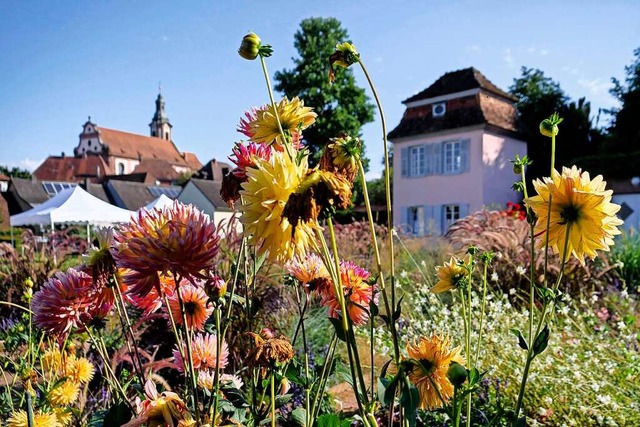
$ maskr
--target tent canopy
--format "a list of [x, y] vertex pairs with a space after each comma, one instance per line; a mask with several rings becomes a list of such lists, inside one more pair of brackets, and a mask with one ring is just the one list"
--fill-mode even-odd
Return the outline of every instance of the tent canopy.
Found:
[[11, 226], [40, 225], [50, 225], [64, 223], [85, 224], [99, 226], [128, 222], [134, 212], [107, 203], [90, 194], [79, 186], [64, 190], [42, 204], [32, 209], [10, 217]]
[[141, 208], [150, 211], [154, 209], [164, 209], [165, 207], [172, 206], [174, 202], [173, 200], [164, 194], [161, 194], [158, 198], [154, 200], [145, 206]]

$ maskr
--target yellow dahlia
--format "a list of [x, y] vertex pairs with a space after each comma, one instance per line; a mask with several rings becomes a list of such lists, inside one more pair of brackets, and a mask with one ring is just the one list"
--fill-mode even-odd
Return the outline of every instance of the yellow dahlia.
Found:
[[72, 380], [68, 379], [58, 385], [53, 389], [49, 391], [48, 398], [49, 402], [54, 406], [67, 406], [75, 402], [78, 397], [80, 390], [80, 384]]
[[[38, 411], [34, 413], [34, 427], [62, 427], [62, 424], [58, 420], [55, 414], [51, 413], [45, 413]], [[7, 421], [7, 427], [29, 427], [27, 412], [21, 409], [20, 411], [12, 413], [10, 418]]]
[[[237, 130], [249, 137], [251, 141], [258, 143], [273, 144], [273, 143], [284, 144], [277, 122], [272, 104], [269, 104], [245, 114], [246, 118], [241, 120]], [[282, 128], [285, 133], [289, 134], [294, 142], [299, 140], [302, 131], [312, 125], [315, 121], [317, 114], [313, 112], [311, 107], [305, 107], [303, 101], [297, 97], [293, 98], [290, 102], [286, 97], [276, 104], [277, 112]]]
[[61, 426], [66, 426], [71, 425], [74, 419], [73, 417], [72, 410], [69, 408], [54, 408], [54, 413], [58, 421]]
[[454, 257], [451, 257], [450, 261], [444, 263], [444, 265], [435, 267], [438, 280], [434, 286], [430, 290], [434, 293], [440, 293], [451, 290], [456, 289], [460, 283], [464, 280], [466, 271], [461, 262], [461, 261]]
[[307, 171], [306, 158], [299, 166], [284, 152], [274, 152], [269, 160], [256, 159], [256, 167], [247, 169], [247, 182], [243, 183], [241, 193], [243, 200], [241, 221], [244, 226], [245, 233], [249, 236], [249, 243], [256, 247], [260, 255], [268, 252], [269, 259], [273, 261], [287, 261], [296, 256], [304, 257], [310, 244], [314, 239], [314, 229], [319, 228], [317, 222], [309, 221], [298, 225], [294, 230], [290, 223], [282, 214], [289, 197], [296, 189]]
[[[537, 195], [526, 199], [525, 203], [533, 210], [537, 217], [535, 233], [542, 236], [538, 241], [538, 247], [544, 247], [546, 241], [547, 223], [549, 223], [548, 238], [549, 246], [564, 259], [571, 253], [584, 265], [584, 256], [595, 258], [597, 250], [609, 251], [609, 246], [614, 245], [613, 236], [621, 233], [618, 227], [624, 222], [615, 216], [621, 207], [611, 202], [612, 190], [605, 190], [606, 183], [601, 175], [591, 179], [589, 174], [574, 166], [570, 168], [563, 167], [561, 174], [554, 169], [551, 177], [533, 181]], [[563, 253], [566, 245], [567, 253]]]
[[83, 357], [77, 358], [71, 356], [67, 362], [67, 376], [79, 383], [84, 384], [88, 383], [93, 377], [95, 370], [94, 365], [87, 359]]
[[407, 344], [408, 357], [412, 359], [414, 365], [409, 374], [409, 381], [418, 388], [420, 396], [420, 408], [430, 410], [441, 407], [443, 403], [439, 396], [447, 403], [455, 389], [447, 377], [447, 373], [452, 362], [456, 362], [461, 365], [465, 365], [465, 359], [460, 353], [460, 347], [452, 348], [450, 338], [434, 335], [430, 338], [422, 337], [417, 344]]

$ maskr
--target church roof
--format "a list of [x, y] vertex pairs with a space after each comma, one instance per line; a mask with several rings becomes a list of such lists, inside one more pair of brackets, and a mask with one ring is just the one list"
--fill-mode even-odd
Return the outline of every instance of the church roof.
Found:
[[182, 155], [185, 160], [189, 165], [192, 170], [199, 170], [203, 166], [202, 164], [197, 157], [195, 153], [187, 152], [182, 152]]
[[141, 173], [146, 173], [154, 177], [156, 180], [164, 182], [170, 182], [177, 181], [181, 178], [181, 174], [174, 169], [169, 162], [163, 159], [155, 159], [143, 158], [133, 171], [134, 174]]
[[46, 181], [75, 182], [81, 182], [86, 177], [103, 177], [113, 173], [109, 166], [101, 156], [97, 155], [88, 155], [81, 157], [57, 156], [49, 156], [32, 174], [39, 180]]
[[108, 155], [113, 156], [139, 160], [140, 159], [163, 159], [167, 161], [172, 165], [178, 166], [189, 167], [189, 165], [172, 141], [166, 140], [161, 138], [141, 135], [97, 126], [101, 143], [108, 147]]
[[499, 88], [483, 75], [480, 71], [473, 67], [468, 68], [446, 73], [442, 76], [426, 89], [404, 100], [403, 103], [407, 103], [465, 91], [473, 89], [481, 89], [512, 101], [517, 102], [517, 97], [506, 92]]

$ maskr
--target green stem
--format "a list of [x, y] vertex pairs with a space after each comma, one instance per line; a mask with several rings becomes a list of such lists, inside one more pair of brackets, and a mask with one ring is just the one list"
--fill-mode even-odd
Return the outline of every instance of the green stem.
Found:
[[[197, 382], [196, 373], [193, 362], [192, 347], [192, 335], [187, 322], [186, 312], [179, 285], [179, 278], [174, 271], [174, 275], [176, 287], [176, 293], [179, 304], [185, 336], [187, 355], [188, 367], [190, 379], [189, 383], [192, 394], [192, 400], [196, 419], [198, 424], [201, 422], [199, 405], [197, 391]], [[218, 337], [216, 337], [217, 341]]]
[[289, 145], [280, 120], [276, 103], [273, 94], [273, 92], [264, 57], [261, 55], [259, 55], [268, 91], [269, 96], [278, 127], [280, 133], [282, 137], [282, 143], [286, 150], [290, 158], [293, 159], [292, 153], [290, 152]]
[[213, 404], [211, 408], [210, 417], [212, 425], [215, 425], [215, 417], [217, 416], [217, 412], [219, 401], [220, 366], [220, 356], [222, 348], [222, 342], [226, 333], [226, 328], [225, 333], [221, 338], [220, 311], [217, 307], [215, 313], [216, 344], [216, 362], [214, 374], [214, 386], [212, 391], [214, 394], [214, 400]]
[[271, 375], [270, 386], [271, 403], [270, 401], [271, 411], [271, 427], [276, 427], [275, 403], [275, 375], [272, 371]]
[[36, 427], [34, 417], [34, 413], [33, 409], [31, 392], [28, 389], [26, 392], [27, 414], [27, 421], [28, 427]]
[[[129, 354], [132, 360], [132, 364], [139, 377], [141, 384], [145, 384], [146, 380], [144, 374], [143, 367], [133, 331], [121, 291], [119, 287], [119, 284], [116, 277], [115, 284], [111, 289], [114, 297], [116, 307], [121, 324], [125, 332], [124, 334], [127, 347]], [[129, 338], [131, 339], [131, 343], [129, 342]]]
[[338, 339], [337, 334], [334, 332], [332, 336], [322, 368], [320, 377], [317, 384], [318, 384], [312, 404], [312, 409], [310, 412], [311, 416], [309, 420], [309, 425], [312, 426], [319, 412], [321, 400], [321, 395], [324, 391], [328, 375], [331, 371], [331, 367], [333, 363], [334, 354]]
[[483, 278], [483, 291], [481, 303], [481, 309], [479, 322], [478, 339], [475, 355], [474, 367], [477, 367], [480, 350], [481, 346], [483, 331], [483, 325], [485, 310], [486, 295], [487, 285], [488, 263], [486, 262], [484, 263]]

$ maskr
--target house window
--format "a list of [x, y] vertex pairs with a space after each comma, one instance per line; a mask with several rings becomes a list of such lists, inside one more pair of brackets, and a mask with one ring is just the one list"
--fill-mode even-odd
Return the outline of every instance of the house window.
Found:
[[118, 175], [123, 175], [125, 172], [125, 167], [124, 163], [118, 163]]
[[425, 234], [425, 223], [424, 219], [425, 217], [424, 210], [424, 206], [415, 206], [409, 208], [409, 212], [408, 224], [410, 226], [412, 234], [420, 236]]
[[410, 176], [421, 176], [425, 174], [425, 145], [410, 147]]
[[432, 105], [432, 116], [435, 118], [444, 116], [446, 112], [446, 103], [444, 102], [440, 102], [442, 103], [437, 103]]
[[443, 205], [444, 215], [444, 222], [445, 230], [456, 221], [461, 218], [461, 212], [460, 205]]
[[444, 174], [454, 174], [463, 172], [462, 157], [462, 149], [460, 141], [452, 141], [444, 143]]
[[90, 140], [88, 140], [88, 146], [91, 147], [92, 143], [92, 141]]

